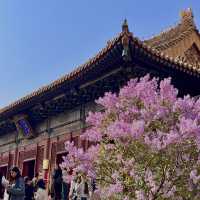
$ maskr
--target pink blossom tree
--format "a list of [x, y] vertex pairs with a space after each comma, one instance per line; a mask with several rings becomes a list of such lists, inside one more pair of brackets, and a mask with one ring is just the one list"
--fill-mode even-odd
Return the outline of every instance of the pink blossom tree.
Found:
[[181, 98], [177, 97], [178, 91], [171, 84], [170, 77], [159, 82], [156, 78], [151, 79], [148, 75], [140, 79], [132, 79], [120, 90], [118, 94], [106, 93], [104, 97], [98, 99], [96, 102], [104, 107], [104, 112], [88, 113], [87, 122], [91, 127], [80, 137], [97, 144], [84, 151], [83, 149], [75, 147], [73, 143], [66, 142], [66, 150], [70, 153], [65, 158], [62, 167], [69, 169], [74, 169], [74, 173], [78, 171], [89, 177], [95, 178], [98, 186], [98, 192], [103, 200], [130, 200], [134, 199], [139, 200], [195, 200], [200, 199], [200, 159], [199, 155], [200, 147], [200, 99], [195, 100], [189, 96]]

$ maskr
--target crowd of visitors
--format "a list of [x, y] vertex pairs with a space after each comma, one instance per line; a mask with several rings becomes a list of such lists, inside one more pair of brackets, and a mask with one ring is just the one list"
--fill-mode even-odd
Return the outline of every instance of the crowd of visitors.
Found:
[[61, 168], [57, 165], [53, 173], [50, 187], [46, 189], [46, 183], [41, 177], [40, 178], [38, 172], [32, 180], [30, 177], [22, 177], [21, 173], [18, 167], [13, 167], [10, 171], [10, 177], [8, 181], [0, 171], [0, 200], [92, 200], [97, 200], [96, 196], [94, 199], [94, 190], [96, 189], [94, 180], [89, 181], [82, 175], [77, 173], [76, 176], [72, 182], [64, 181], [63, 176], [63, 172]]

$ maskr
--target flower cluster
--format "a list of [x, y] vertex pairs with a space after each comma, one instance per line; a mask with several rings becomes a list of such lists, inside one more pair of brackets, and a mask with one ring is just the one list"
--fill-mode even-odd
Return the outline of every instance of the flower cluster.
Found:
[[96, 144], [85, 151], [74, 146], [73, 143], [66, 143], [66, 149], [69, 153], [64, 160], [63, 167], [84, 173], [86, 176], [95, 178], [98, 184], [98, 192], [102, 195], [101, 199], [118, 200], [129, 200], [133, 199], [140, 200], [181, 200], [186, 199], [190, 200], [200, 199], [200, 157], [199, 153], [200, 149], [200, 99], [195, 100], [188, 95], [182, 98], [178, 97], [178, 91], [171, 83], [170, 78], [159, 81], [155, 78], [151, 79], [148, 75], [139, 79], [132, 79], [120, 90], [118, 94], [106, 93], [104, 97], [99, 98], [96, 102], [105, 108], [103, 112], [90, 113], [86, 121], [91, 127], [80, 137]]

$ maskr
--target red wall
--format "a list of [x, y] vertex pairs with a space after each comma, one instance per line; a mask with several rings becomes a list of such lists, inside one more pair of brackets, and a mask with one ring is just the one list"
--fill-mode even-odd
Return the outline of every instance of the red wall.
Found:
[[[69, 140], [74, 142], [78, 147], [88, 145], [84, 142], [81, 142], [79, 138], [80, 133], [74, 134], [66, 134], [49, 139], [41, 139], [40, 143], [34, 144], [30, 144], [26, 146], [17, 148], [14, 150], [0, 154], [0, 167], [8, 164], [8, 168], [9, 170], [11, 166], [16, 165], [22, 170], [23, 170], [23, 162], [29, 160], [35, 160], [35, 172], [37, 172], [44, 173], [42, 174], [48, 178], [47, 182], [51, 177], [51, 172], [52, 172], [55, 166], [56, 160], [56, 155], [62, 153], [66, 152], [64, 143]], [[49, 161], [49, 170], [45, 172], [42, 168], [43, 163], [43, 159], [48, 159]]]

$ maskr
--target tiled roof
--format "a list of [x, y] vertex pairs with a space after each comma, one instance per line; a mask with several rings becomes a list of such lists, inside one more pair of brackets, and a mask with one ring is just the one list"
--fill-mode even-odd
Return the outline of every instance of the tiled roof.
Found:
[[196, 31], [198, 34], [198, 31], [194, 22], [192, 11], [193, 10], [189, 9], [181, 12], [181, 22], [179, 23], [175, 26], [169, 29], [150, 39], [144, 41], [146, 44], [158, 50], [162, 51], [168, 48], [177, 44], [178, 42], [186, 37], [187, 37], [194, 31]]
[[[133, 36], [128, 30], [128, 26], [126, 25], [125, 25], [122, 32], [115, 38], [107, 43], [107, 46], [100, 51], [97, 55], [90, 59], [84, 64], [78, 67], [73, 71], [48, 85], [41, 88], [24, 97], [5, 107], [0, 110], [0, 117], [8, 112], [16, 109], [21, 108], [25, 105], [26, 105], [30, 104], [33, 100], [46, 94], [54, 91], [58, 88], [63, 84], [67, 84], [68, 81], [73, 80], [78, 77], [82, 74], [85, 73], [93, 67], [95, 63], [97, 63], [101, 58], [105, 56], [108, 51], [109, 51], [119, 42], [126, 44], [127, 40], [128, 37], [130, 41], [132, 41], [133, 46], [135, 44], [140, 48], [144, 49], [148, 54], [149, 55], [156, 58], [156, 60], [161, 61], [167, 61], [171, 66], [175, 66], [175, 68], [179, 70], [194, 76], [200, 77], [200, 68], [199, 68], [188, 63], [178, 58], [174, 58], [170, 57], [162, 52], [158, 51], [157, 49], [152, 46], [152, 43], [144, 42]], [[150, 41], [158, 42], [158, 38], [162, 38], [162, 41], [164, 41], [165, 36], [161, 34], [161, 35], [156, 38], [155, 38]], [[175, 31], [174, 29], [170, 31], [172, 36], [173, 35]], [[179, 24], [179, 26], [179, 31], [181, 28]]]
[[166, 62], [164, 61], [168, 62], [168, 65], [180, 71], [182, 71], [188, 74], [198, 77], [200, 77], [200, 67], [198, 67], [195, 65], [193, 65], [182, 59], [178, 57], [177, 58], [171, 57], [164, 53], [155, 49], [143, 42], [137, 38], [133, 38], [133, 41], [139, 45], [139, 48], [141, 48], [145, 50], [149, 56], [154, 57], [158, 62], [161, 61], [161, 63]]
[[187, 62], [193, 65], [194, 66], [196, 66], [200, 68], [200, 51], [195, 43], [194, 43], [186, 50], [181, 58]]
[[12, 109], [22, 105], [27, 104], [36, 97], [38, 97], [45, 94], [47, 92], [53, 91], [54, 90], [67, 81], [71, 80], [76, 77], [80, 75], [83, 71], [84, 73], [92, 67], [92, 65], [105, 55], [119, 40], [120, 42], [121, 36], [122, 38], [123, 33], [120, 33], [119, 35], [112, 40], [110, 40], [107, 42], [107, 46], [101, 50], [98, 54], [90, 59], [85, 63], [82, 65], [78, 67], [73, 71], [71, 73], [67, 74], [60, 78], [54, 81], [50, 84], [46, 86], [42, 87], [35, 91], [23, 97], [7, 106], [1, 109], [0, 110], [0, 115], [1, 115], [6, 112], [12, 110]]

